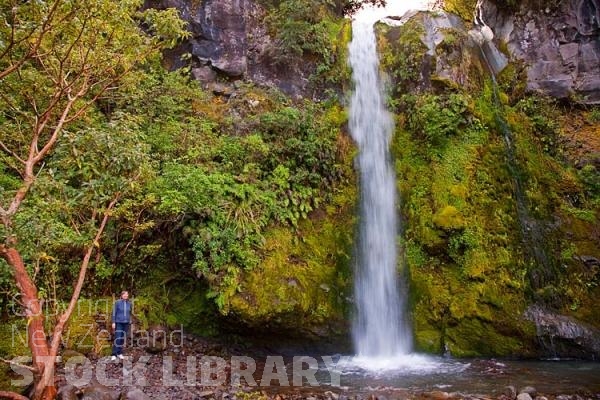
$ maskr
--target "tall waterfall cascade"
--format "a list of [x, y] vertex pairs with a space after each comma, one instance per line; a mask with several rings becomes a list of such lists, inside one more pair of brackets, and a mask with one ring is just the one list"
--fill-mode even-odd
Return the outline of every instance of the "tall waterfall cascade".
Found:
[[356, 353], [359, 357], [378, 358], [394, 358], [409, 353], [412, 346], [411, 331], [405, 315], [405, 293], [400, 290], [401, 284], [398, 274], [398, 241], [400, 230], [397, 212], [396, 179], [389, 149], [394, 126], [392, 115], [386, 109], [380, 77], [375, 35], [372, 20], [354, 20], [353, 25], [353, 37], [349, 47], [349, 62], [353, 72], [354, 92], [350, 102], [349, 125], [351, 134], [359, 149], [357, 163], [360, 175], [360, 204], [359, 229], [355, 257], [355, 281], [354, 290], [356, 313], [353, 325], [353, 337]]

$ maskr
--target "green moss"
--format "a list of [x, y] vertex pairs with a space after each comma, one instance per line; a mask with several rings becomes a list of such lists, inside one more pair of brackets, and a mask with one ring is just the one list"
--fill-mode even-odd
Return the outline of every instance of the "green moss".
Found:
[[445, 230], [459, 229], [463, 228], [465, 224], [464, 219], [459, 211], [456, 207], [448, 205], [444, 207], [433, 216], [433, 223], [437, 226]]
[[448, 328], [445, 330], [447, 347], [451, 354], [457, 357], [500, 356], [510, 356], [523, 355], [528, 352], [527, 347], [530, 343], [524, 342], [512, 332], [507, 335], [502, 334], [497, 328], [491, 324], [473, 318], [463, 320], [461, 324], [457, 326]]
[[112, 310], [113, 299], [109, 298], [88, 299], [84, 298], [80, 298], [63, 334], [63, 343], [66, 349], [70, 349], [86, 355], [92, 355], [105, 356], [110, 354], [111, 348], [110, 334], [108, 330], [110, 326], [110, 314]]
[[346, 298], [351, 284], [349, 267], [352, 251], [352, 239], [354, 231], [354, 219], [356, 192], [353, 186], [349, 186], [343, 191], [336, 194], [331, 203], [313, 213], [309, 219], [301, 222], [295, 233], [288, 229], [273, 227], [265, 236], [265, 243], [262, 249], [263, 255], [259, 268], [245, 274], [241, 284], [241, 291], [231, 299], [231, 311], [250, 325], [261, 327], [280, 326], [302, 328], [303, 331], [345, 319], [347, 304]]

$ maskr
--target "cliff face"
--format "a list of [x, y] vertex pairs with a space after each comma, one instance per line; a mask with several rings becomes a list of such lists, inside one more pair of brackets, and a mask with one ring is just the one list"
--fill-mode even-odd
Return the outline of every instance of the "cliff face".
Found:
[[484, 0], [482, 7], [484, 22], [495, 32], [496, 40], [505, 44], [510, 56], [514, 59], [523, 61], [527, 66], [527, 88], [558, 98], [570, 97], [578, 103], [593, 104], [600, 104], [600, 0], [572, 0], [558, 2], [558, 6], [550, 5], [533, 11], [525, 1], [517, 12], [510, 14], [500, 8], [491, 0]]
[[[423, 350], [458, 355], [541, 356], [553, 351], [562, 356], [600, 356], [598, 344], [600, 285], [600, 238], [597, 227], [600, 200], [599, 121], [593, 108], [567, 109], [542, 94], [589, 105], [600, 103], [599, 0], [572, 0], [560, 3], [556, 9], [530, 10], [525, 5], [515, 13], [506, 13], [489, 0], [483, 3], [482, 18], [494, 34], [471, 28], [456, 16], [443, 13], [419, 13], [403, 17], [401, 26], [380, 27], [381, 66], [391, 75], [390, 105], [397, 118], [397, 130], [392, 144], [402, 201], [400, 207], [405, 226], [402, 255], [408, 267], [416, 344]], [[231, 295], [229, 317], [255, 330], [323, 339], [348, 336], [347, 317], [351, 284], [350, 270], [356, 193], [350, 180], [331, 203], [319, 208], [295, 228], [272, 227], [260, 249], [260, 267], [241, 274], [239, 290]], [[322, 80], [315, 79], [318, 66], [336, 77], [338, 90], [348, 78], [332, 65], [344, 65], [345, 36], [342, 29], [331, 29], [340, 40], [330, 58], [307, 54], [291, 59], [282, 56], [280, 44], [265, 22], [268, 12], [256, 0], [147, 1], [146, 7], [177, 7], [188, 22], [192, 37], [167, 57], [170, 68], [189, 67], [196, 80], [224, 99], [223, 107], [236, 98], [237, 83], [242, 81], [280, 89], [292, 98], [318, 99], [325, 92]], [[350, 168], [352, 146], [339, 130], [342, 168]], [[524, 239], [535, 229], [536, 243]], [[336, 120], [343, 127], [343, 113], [338, 109]], [[492, 83], [490, 69], [497, 75], [497, 88]], [[548, 344], [560, 341], [560, 348], [548, 349]], [[249, 104], [254, 108], [265, 101], [252, 100]], [[540, 265], [536, 252], [548, 260]], [[515, 183], [520, 185], [522, 193], [516, 196]]]
[[[597, 140], [588, 140], [600, 127], [593, 107], [579, 109], [556, 102], [556, 98], [567, 98], [578, 103], [595, 103], [599, 95], [600, 64], [589, 61], [598, 55], [597, 34], [581, 34], [594, 31], [596, 25], [580, 22], [592, 3], [580, 2], [561, 5], [562, 10], [535, 12], [524, 8], [513, 15], [502, 15], [492, 3], [484, 3], [483, 19], [492, 29], [492, 33], [481, 26], [468, 29], [467, 24], [452, 14], [422, 12], [402, 18], [400, 24], [379, 25], [381, 65], [391, 77], [390, 102], [398, 122], [393, 148], [405, 222], [404, 253], [409, 273], [416, 343], [423, 350], [463, 356], [492, 355], [531, 356], [598, 357], [598, 315], [593, 304], [600, 299], [600, 271], [597, 265], [600, 243], [596, 226], [600, 212], [598, 200]], [[557, 28], [557, 21], [568, 21], [575, 30], [563, 43], [557, 39], [558, 32], [566, 33], [570, 27]], [[583, 154], [574, 150], [575, 142], [592, 151]], [[565, 47], [579, 49], [568, 59]]]
[[[174, 69], [190, 66], [193, 77], [201, 83], [216, 92], [230, 94], [231, 88], [223, 84], [241, 80], [248, 81], [261, 86], [278, 88], [293, 98], [320, 97], [322, 91], [316, 88], [310, 78], [314, 74], [317, 62], [309, 57], [298, 58], [293, 62], [281, 63], [282, 51], [269, 30], [267, 22], [267, 10], [256, 0], [146, 0], [144, 7], [161, 9], [173, 7], [179, 10], [183, 19], [188, 22], [188, 29], [192, 35], [185, 43], [173, 50], [166, 53], [166, 61], [169, 68]], [[190, 54], [182, 59], [182, 54]]]

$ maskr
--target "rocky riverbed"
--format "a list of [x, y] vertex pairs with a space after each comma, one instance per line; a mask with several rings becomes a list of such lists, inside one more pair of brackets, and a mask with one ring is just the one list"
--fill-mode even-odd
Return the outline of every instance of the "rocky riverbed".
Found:
[[[163, 346], [135, 346], [126, 348], [124, 359], [113, 360], [109, 357], [87, 356], [68, 351], [64, 353], [56, 375], [56, 383], [59, 387], [59, 398], [66, 400], [80, 399], [95, 400], [129, 399], [134, 400], [159, 399], [176, 399], [180, 400], [205, 399], [231, 400], [268, 399], [280, 400], [295, 399], [325, 400], [426, 399], [436, 400], [459, 399], [547, 400], [575, 400], [600, 399], [600, 390], [567, 390], [563, 392], [530, 386], [517, 387], [510, 384], [500, 391], [490, 389], [489, 393], [472, 393], [453, 391], [444, 391], [443, 385], [437, 390], [382, 385], [375, 379], [372, 386], [349, 387], [335, 383], [335, 365], [339, 358], [299, 357], [276, 355], [268, 355], [264, 349], [253, 349], [251, 355], [246, 348], [226, 345], [220, 342], [186, 335], [176, 345], [170, 344]], [[478, 360], [479, 367], [486, 370], [486, 380], [500, 379], [500, 375], [504, 373], [494, 361]], [[316, 366], [314, 362], [320, 362], [321, 368]], [[323, 360], [327, 368], [322, 368]]]

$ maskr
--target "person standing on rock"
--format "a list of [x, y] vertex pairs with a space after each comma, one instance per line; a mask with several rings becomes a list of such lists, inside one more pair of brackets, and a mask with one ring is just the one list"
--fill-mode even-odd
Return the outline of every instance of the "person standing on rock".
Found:
[[112, 349], [112, 355], [111, 360], [122, 359], [124, 358], [122, 352], [130, 326], [131, 322], [132, 308], [132, 304], [129, 300], [129, 291], [122, 291], [121, 294], [120, 299], [114, 303], [112, 313], [112, 328], [114, 332], [114, 341]]

